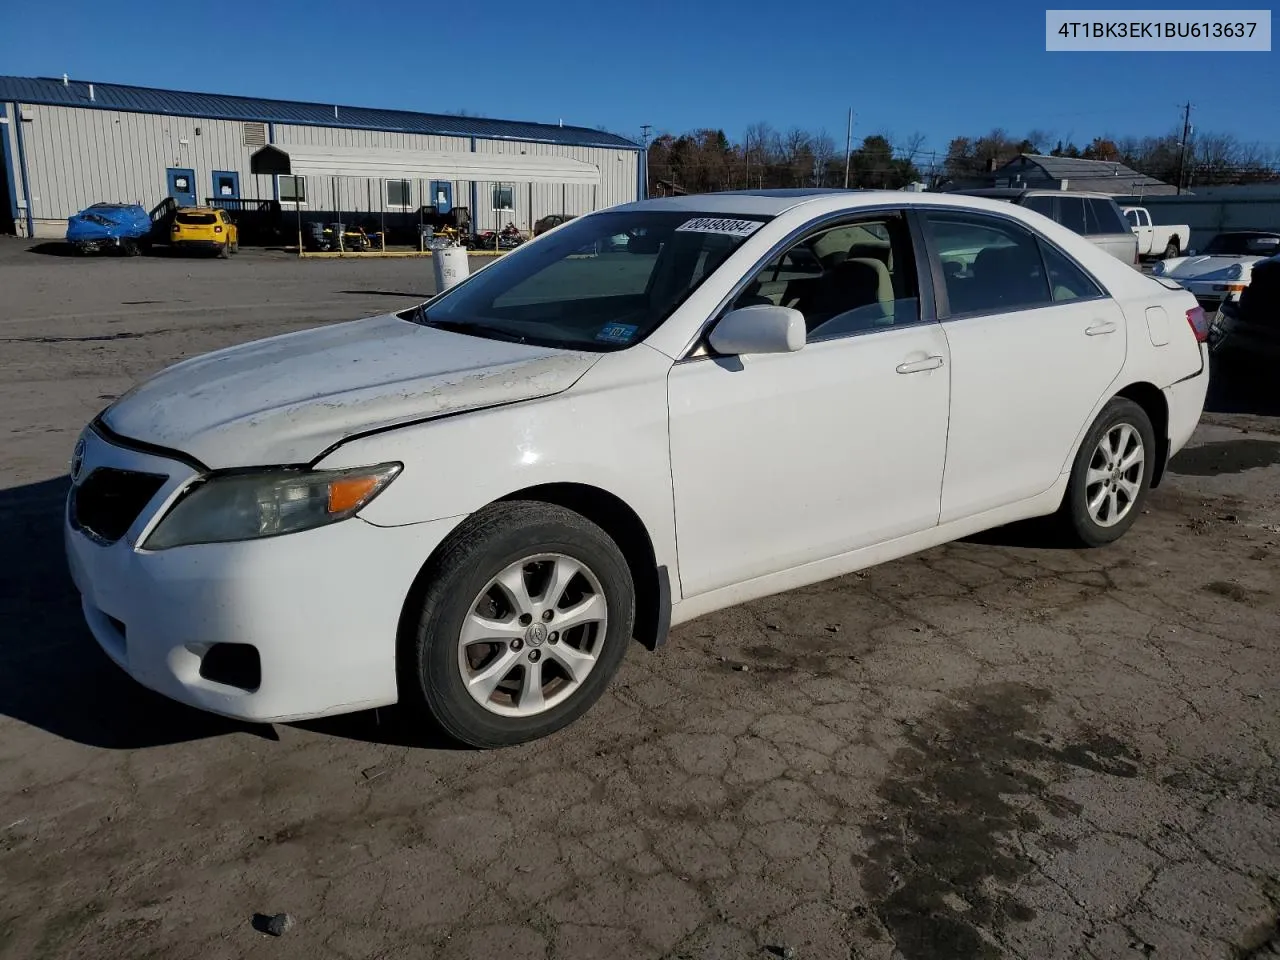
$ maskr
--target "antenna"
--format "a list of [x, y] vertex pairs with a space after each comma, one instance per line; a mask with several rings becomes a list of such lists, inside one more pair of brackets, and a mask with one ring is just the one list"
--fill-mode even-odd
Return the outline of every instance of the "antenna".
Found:
[[649, 142], [650, 132], [652, 129], [652, 124], [641, 124], [642, 134], [642, 145], [647, 149]]

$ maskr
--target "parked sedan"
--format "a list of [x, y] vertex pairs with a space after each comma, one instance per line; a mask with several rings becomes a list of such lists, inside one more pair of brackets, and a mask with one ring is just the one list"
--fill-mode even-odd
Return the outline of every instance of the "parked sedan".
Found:
[[[1015, 205], [961, 196], [894, 192], [766, 192], [653, 199], [586, 215], [538, 238], [428, 301], [403, 312], [258, 341], [183, 362], [134, 387], [89, 424], [74, 448], [64, 541], [89, 628], [110, 657], [144, 685], [195, 707], [249, 720], [278, 722], [404, 702], [465, 743], [488, 748], [545, 736], [583, 715], [607, 687], [633, 638], [656, 647], [674, 625], [721, 608], [847, 573], [1013, 521], [1048, 515], [1078, 544], [1098, 547], [1124, 535], [1199, 420], [1207, 386], [1205, 315], [1188, 292], [1142, 275], [1067, 229]], [[594, 253], [613, 236], [629, 238], [618, 253]]]
[[1224, 301], [1213, 321], [1209, 342], [1214, 351], [1220, 353], [1233, 352], [1265, 365], [1280, 362], [1280, 255], [1254, 264], [1252, 270], [1251, 281], [1243, 290], [1238, 301]]
[[1223, 302], [1237, 300], [1249, 282], [1254, 265], [1280, 252], [1280, 233], [1254, 231], [1223, 232], [1215, 236], [1203, 250], [1185, 257], [1166, 260], [1154, 265], [1153, 275], [1172, 279], [1191, 292], [1208, 312], [1216, 311]]

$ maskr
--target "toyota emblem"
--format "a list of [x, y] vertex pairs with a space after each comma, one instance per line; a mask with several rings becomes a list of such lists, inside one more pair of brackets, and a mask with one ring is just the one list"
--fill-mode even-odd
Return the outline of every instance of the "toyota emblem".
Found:
[[84, 439], [80, 437], [75, 445], [70, 463], [70, 475], [73, 483], [78, 483], [83, 466], [86, 443]]

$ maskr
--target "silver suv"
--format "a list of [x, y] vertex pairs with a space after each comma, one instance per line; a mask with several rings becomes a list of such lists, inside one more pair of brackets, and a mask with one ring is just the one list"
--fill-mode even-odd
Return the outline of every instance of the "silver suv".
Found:
[[1136, 267], [1139, 263], [1137, 238], [1111, 195], [1106, 194], [1044, 189], [989, 188], [955, 190], [960, 194], [1008, 201], [1031, 209], [1076, 232], [1119, 259]]

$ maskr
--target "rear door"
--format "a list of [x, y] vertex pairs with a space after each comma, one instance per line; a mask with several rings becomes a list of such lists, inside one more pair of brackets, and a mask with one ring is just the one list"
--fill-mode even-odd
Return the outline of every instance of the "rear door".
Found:
[[950, 424], [940, 519], [943, 523], [1028, 499], [1049, 489], [1067, 466], [1075, 440], [1121, 370], [1126, 356], [1126, 327], [1121, 309], [1073, 259], [1019, 223], [993, 214], [928, 211], [923, 216], [935, 272], [940, 275], [939, 306], [951, 358]]

